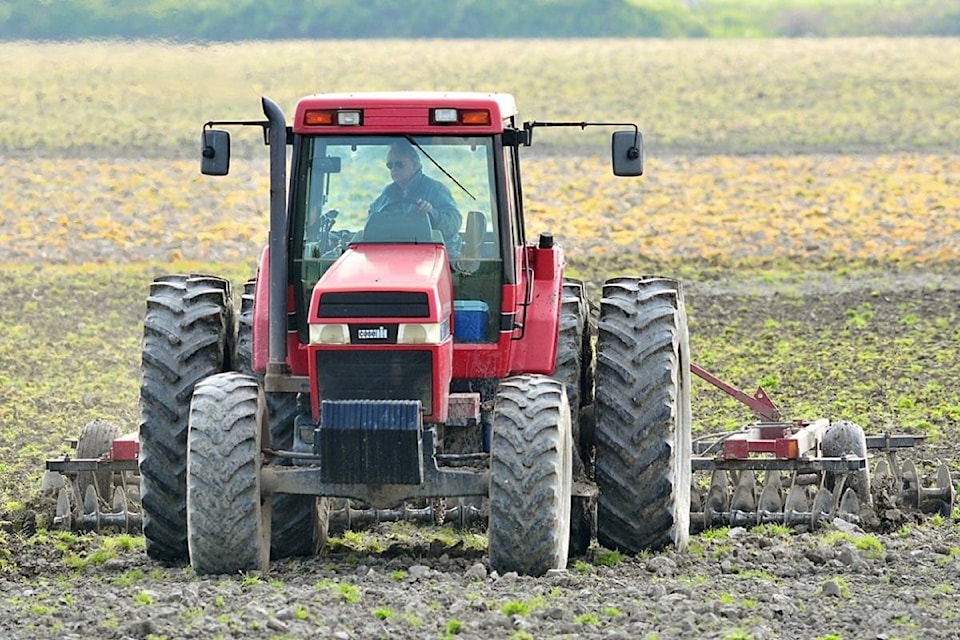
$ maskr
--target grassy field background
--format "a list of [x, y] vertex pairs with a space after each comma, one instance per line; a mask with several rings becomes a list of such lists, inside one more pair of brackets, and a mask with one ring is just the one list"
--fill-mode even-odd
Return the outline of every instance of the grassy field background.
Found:
[[[960, 148], [960, 124], [954, 112], [960, 100], [960, 39], [872, 39], [815, 40], [480, 40], [312, 41], [176, 46], [160, 43], [82, 43], [76, 44], [0, 43], [0, 101], [5, 107], [0, 149], [37, 155], [92, 154], [109, 157], [194, 157], [201, 124], [210, 119], [258, 119], [260, 95], [272, 96], [290, 114], [298, 97], [312, 92], [410, 89], [503, 91], [515, 94], [525, 119], [637, 121], [655, 155], [677, 152], [719, 154], [936, 150], [956, 153]], [[539, 132], [538, 144], [578, 145], [591, 150], [606, 138], [605, 130]]]
[[[196, 154], [200, 127], [208, 119], [258, 119], [259, 95], [271, 95], [291, 114], [297, 96], [310, 92], [414, 88], [507, 91], [516, 95], [525, 119], [636, 121], [646, 134], [647, 174], [638, 180], [613, 178], [608, 167], [608, 131], [539, 132], [524, 169], [529, 232], [553, 231], [565, 247], [571, 273], [589, 280], [594, 298], [602, 278], [619, 273], [667, 273], [686, 280], [695, 359], [746, 389], [763, 382], [791, 415], [825, 415], [861, 420], [875, 430], [902, 426], [947, 440], [960, 434], [958, 295], [960, 288], [960, 84], [960, 41], [865, 39], [762, 41], [490, 41], [294, 42], [178, 47], [154, 43], [0, 44], [0, 100], [6, 107], [0, 128], [0, 462], [0, 503], [22, 501], [36, 486], [43, 460], [91, 419], [109, 418], [136, 429], [141, 323], [148, 282], [161, 272], [191, 270], [223, 273], [239, 284], [251, 274], [267, 230], [266, 152], [252, 132], [235, 136], [240, 153], [227, 179], [201, 178]], [[696, 384], [695, 415], [698, 431], [728, 428], [750, 417]]]

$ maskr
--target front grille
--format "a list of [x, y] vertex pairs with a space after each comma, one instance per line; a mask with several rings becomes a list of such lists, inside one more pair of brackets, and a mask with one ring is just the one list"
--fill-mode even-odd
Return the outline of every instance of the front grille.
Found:
[[420, 400], [425, 414], [432, 414], [432, 383], [433, 377], [431, 352], [423, 350], [319, 350], [317, 354], [319, 397], [324, 400]]
[[318, 313], [321, 318], [378, 318], [385, 317], [428, 318], [430, 314], [428, 299], [426, 292], [329, 292], [321, 295]]

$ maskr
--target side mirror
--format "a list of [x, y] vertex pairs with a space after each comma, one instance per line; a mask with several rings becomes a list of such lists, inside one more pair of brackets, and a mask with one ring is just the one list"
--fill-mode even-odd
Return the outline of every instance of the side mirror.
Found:
[[613, 173], [617, 176], [639, 176], [643, 174], [643, 145], [642, 134], [638, 131], [615, 131], [612, 136], [612, 155]]
[[204, 129], [202, 133], [201, 148], [201, 172], [205, 175], [220, 176], [227, 175], [229, 171], [230, 151], [230, 137], [228, 131], [211, 129]]

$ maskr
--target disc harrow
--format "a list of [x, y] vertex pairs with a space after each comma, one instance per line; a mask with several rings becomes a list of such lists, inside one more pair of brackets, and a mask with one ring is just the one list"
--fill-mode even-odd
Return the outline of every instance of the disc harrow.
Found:
[[[861, 427], [849, 421], [781, 421], [779, 409], [761, 388], [751, 397], [696, 366], [691, 371], [752, 408], [759, 421], [732, 432], [703, 437], [692, 442], [691, 533], [718, 526], [747, 527], [770, 523], [813, 529], [837, 518], [871, 529], [893, 528], [906, 521], [905, 512], [952, 514], [956, 490], [947, 464], [917, 466], [912, 458], [900, 462], [899, 453], [921, 445], [924, 435], [865, 435]], [[77, 455], [47, 460], [42, 492], [56, 499], [54, 527], [84, 531], [115, 530], [138, 533], [143, 526], [139, 499], [138, 434], [116, 435], [117, 426], [96, 421], [87, 425], [75, 445]], [[450, 525], [459, 529], [485, 527], [489, 518], [484, 500], [477, 498], [452, 498], [403, 503], [389, 508], [374, 508], [352, 499], [329, 500], [329, 531], [338, 532], [373, 528], [382, 523], [405, 522], [421, 525]], [[868, 465], [871, 457], [878, 459], [871, 471]]]
[[[692, 468], [695, 473], [691, 496], [691, 531], [698, 531], [719, 526], [749, 527], [764, 524], [777, 524], [814, 529], [837, 518], [875, 529], [886, 519], [876, 512], [882, 503], [889, 508], [918, 510], [924, 513], [950, 514], [956, 494], [947, 464], [937, 464], [932, 486], [923, 486], [924, 478], [912, 460], [898, 461], [898, 451], [915, 447], [924, 440], [924, 436], [896, 435], [865, 436], [860, 427], [850, 422], [819, 420], [811, 423], [760, 422], [734, 432], [695, 441]], [[862, 443], [823, 455], [829, 438], [839, 430], [847, 441]], [[868, 468], [868, 450], [881, 455], [871, 474]], [[704, 471], [710, 474], [709, 485], [702, 481]]]
[[[47, 460], [41, 490], [44, 495], [57, 498], [53, 522], [55, 528], [78, 531], [92, 531], [111, 530], [138, 534], [142, 528], [142, 516], [139, 500], [138, 441], [136, 433], [118, 437], [105, 444], [101, 456], [94, 458], [85, 458], [66, 456]], [[91, 431], [89, 424], [84, 430], [76, 447], [78, 452], [85, 452], [84, 439]]]

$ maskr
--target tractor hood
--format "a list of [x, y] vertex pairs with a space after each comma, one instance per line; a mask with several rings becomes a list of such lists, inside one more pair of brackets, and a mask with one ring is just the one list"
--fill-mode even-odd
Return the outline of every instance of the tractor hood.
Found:
[[310, 324], [366, 320], [375, 318], [379, 321], [446, 323], [452, 314], [452, 281], [447, 252], [442, 244], [400, 245], [393, 244], [363, 244], [351, 246], [325, 273], [314, 288], [311, 298], [308, 320]]

